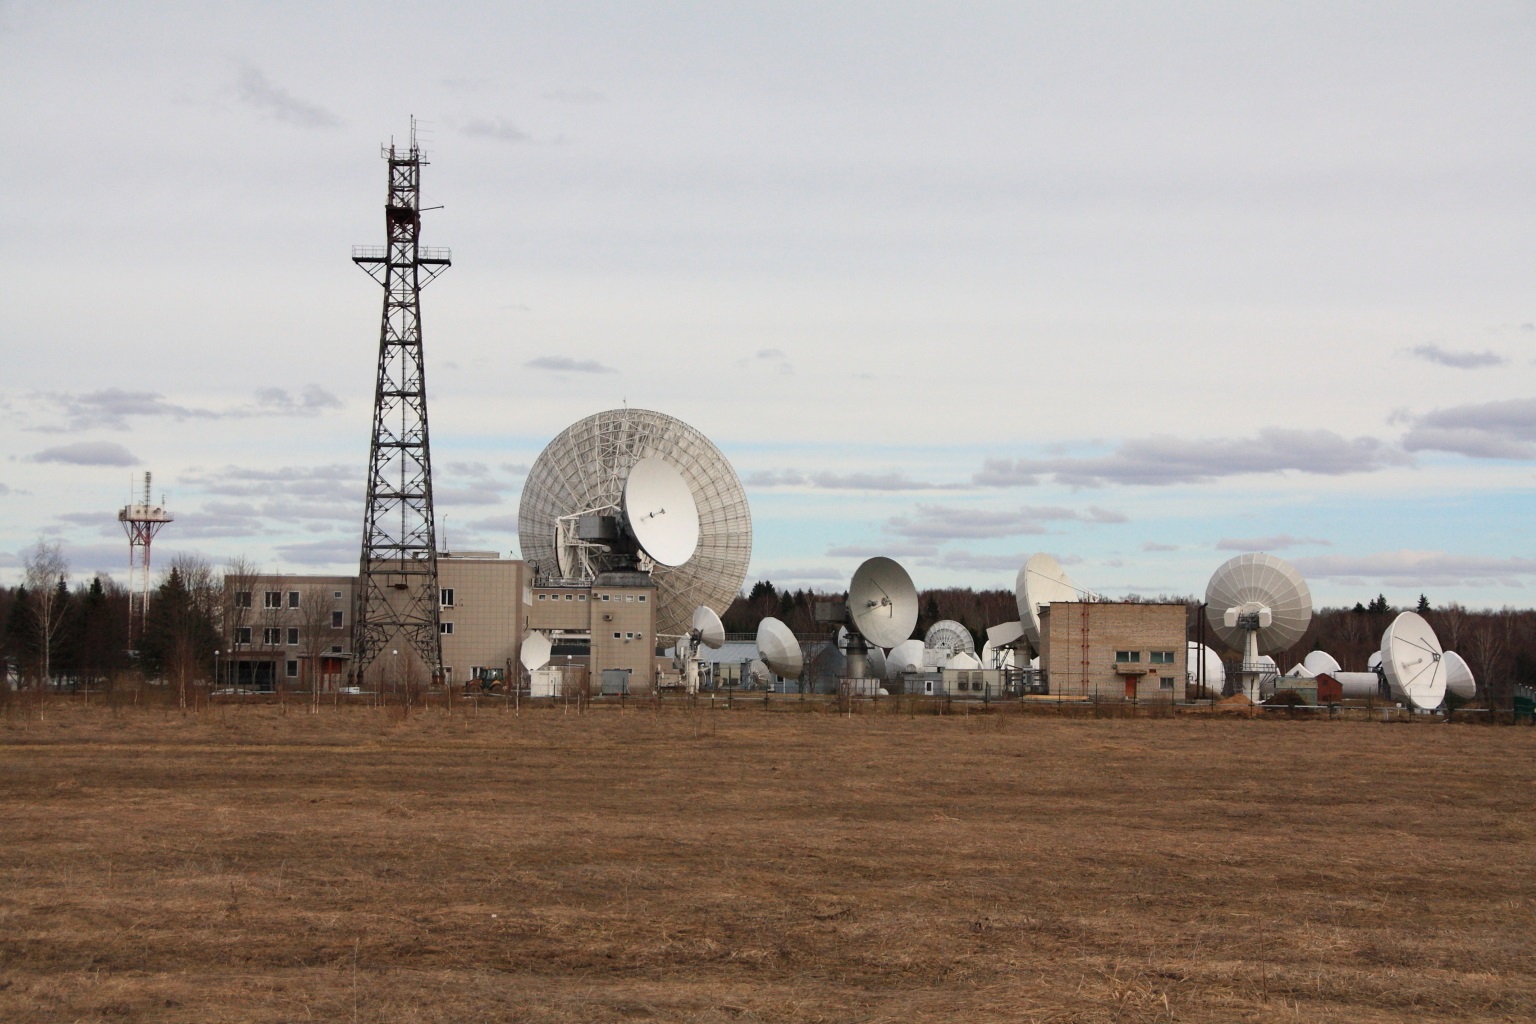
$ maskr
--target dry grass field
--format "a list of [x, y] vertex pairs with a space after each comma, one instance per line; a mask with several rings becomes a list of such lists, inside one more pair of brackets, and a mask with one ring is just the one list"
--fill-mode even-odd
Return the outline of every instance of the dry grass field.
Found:
[[216, 707], [197, 714], [59, 706], [0, 715], [0, 1021], [227, 1022], [980, 1021], [1528, 1021], [1536, 1018], [1536, 729], [1208, 719], [1078, 720], [1001, 714], [946, 717], [656, 710], [421, 712]]

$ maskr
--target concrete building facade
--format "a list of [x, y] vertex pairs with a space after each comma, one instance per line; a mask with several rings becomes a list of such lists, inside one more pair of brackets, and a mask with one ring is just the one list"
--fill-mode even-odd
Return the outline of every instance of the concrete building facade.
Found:
[[1102, 699], [1184, 701], [1187, 675], [1186, 609], [1183, 604], [1112, 602], [1058, 602], [1041, 608], [1041, 667], [1049, 693]]

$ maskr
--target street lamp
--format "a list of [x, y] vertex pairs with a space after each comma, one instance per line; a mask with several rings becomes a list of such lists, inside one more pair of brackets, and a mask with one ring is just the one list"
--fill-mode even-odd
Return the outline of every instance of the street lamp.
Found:
[[217, 648], [214, 653], [215, 657], [215, 673], [214, 686], [216, 690], [219, 687], [220, 681], [220, 659], [221, 651]]

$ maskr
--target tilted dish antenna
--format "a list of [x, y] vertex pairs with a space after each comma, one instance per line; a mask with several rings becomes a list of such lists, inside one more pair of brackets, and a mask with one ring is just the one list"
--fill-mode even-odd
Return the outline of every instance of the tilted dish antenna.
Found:
[[1314, 650], [1307, 654], [1301, 663], [1314, 675], [1327, 674], [1331, 675], [1342, 670], [1341, 664], [1330, 654], [1321, 650]]
[[935, 622], [926, 632], [923, 641], [926, 648], [948, 650], [951, 654], [962, 653], [975, 653], [974, 639], [968, 629], [961, 623], [948, 619]]
[[760, 622], [757, 632], [756, 643], [760, 657], [775, 674], [786, 679], [799, 679], [804, 666], [802, 650], [798, 640], [788, 626], [777, 618], [767, 617]]
[[[529, 472], [518, 508], [519, 540], [524, 558], [542, 574], [590, 579], [602, 570], [599, 557], [613, 538], [583, 539], [579, 534], [583, 518], [617, 520], [623, 510], [625, 485], [633, 467], [647, 458], [662, 458], [686, 480], [697, 511], [698, 533], [692, 555], [679, 565], [665, 565], [662, 558], [675, 556], [671, 548], [659, 543], [651, 575], [657, 589], [655, 633], [676, 636], [686, 631], [693, 608], [703, 604], [719, 610], [728, 607], [745, 581], [752, 544], [752, 523], [745, 491], [729, 461], [707, 437], [683, 421], [653, 410], [622, 408], [595, 413], [569, 426], [544, 447]], [[636, 507], [638, 519], [656, 510]]]
[[657, 565], [674, 568], [687, 563], [697, 549], [699, 537], [699, 511], [689, 485], [678, 470], [660, 457], [647, 457], [637, 462], [628, 472], [623, 489], [623, 507], [626, 522], [641, 550]]
[[1194, 641], [1188, 641], [1186, 666], [1187, 678], [1187, 687], [1191, 692], [1202, 683], [1199, 676], [1201, 662], [1203, 658], [1205, 696], [1221, 695], [1225, 685], [1225, 667], [1219, 654], [1209, 647]]
[[1002, 646], [995, 646], [990, 637], [984, 644], [983, 649], [979, 657], [983, 668], [1004, 670], [1011, 669], [1014, 664], [1015, 651], [1012, 647]]
[[1410, 702], [1415, 708], [1432, 711], [1443, 703], [1447, 685], [1446, 665], [1438, 639], [1426, 620], [1415, 612], [1402, 612], [1387, 628], [1383, 635], [1381, 650], [1382, 666], [1394, 697]]
[[1463, 701], [1469, 701], [1475, 698], [1476, 694], [1475, 678], [1468, 664], [1457, 652], [1448, 650], [1443, 652], [1445, 667], [1447, 690]]
[[875, 557], [867, 560], [857, 569], [850, 583], [847, 607], [849, 617], [848, 670], [850, 678], [864, 678], [868, 672], [867, 643], [888, 649], [910, 638], [918, 617], [918, 596], [910, 576], [899, 563], [887, 557]]
[[1284, 651], [1303, 638], [1312, 615], [1310, 591], [1300, 573], [1287, 562], [1264, 552], [1238, 555], [1219, 566], [1206, 588], [1207, 619], [1217, 636], [1231, 648], [1244, 652], [1239, 677], [1244, 693], [1257, 702], [1262, 679], [1272, 671], [1260, 657]]
[[1065, 572], [1055, 558], [1046, 553], [1037, 553], [1030, 556], [1016, 576], [1015, 595], [1024, 637], [1037, 653], [1041, 647], [1041, 624], [1039, 606], [1081, 600], [1085, 593]]
[[686, 693], [697, 693], [700, 667], [698, 653], [700, 646], [717, 649], [723, 645], [725, 638], [723, 625], [718, 614], [708, 605], [695, 608], [688, 631], [679, 641], [676, 650]]
[[531, 673], [545, 666], [550, 660], [552, 652], [552, 644], [546, 635], [537, 631], [530, 631], [523, 637], [519, 659], [522, 665]]

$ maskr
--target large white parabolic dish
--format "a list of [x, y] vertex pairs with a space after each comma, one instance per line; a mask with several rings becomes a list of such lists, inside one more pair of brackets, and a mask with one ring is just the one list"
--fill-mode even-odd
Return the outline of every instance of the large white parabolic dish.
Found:
[[1262, 654], [1273, 654], [1285, 651], [1303, 637], [1313, 614], [1309, 588], [1297, 570], [1285, 561], [1266, 553], [1250, 553], [1236, 556], [1219, 567], [1209, 581], [1206, 593], [1208, 621], [1216, 635], [1228, 646], [1239, 652], [1245, 651], [1247, 630], [1240, 625], [1227, 625], [1226, 614], [1230, 609], [1268, 609], [1268, 622], [1256, 631], [1257, 650]]
[[745, 581], [752, 545], [752, 523], [745, 491], [729, 461], [707, 437], [686, 423], [653, 410], [622, 408], [595, 413], [567, 427], [547, 445], [530, 468], [517, 512], [521, 554], [544, 574], [558, 574], [557, 525], [559, 518], [593, 510], [620, 506], [629, 469], [644, 458], [659, 456], [672, 465], [687, 481], [698, 511], [699, 531], [696, 550], [684, 565], [672, 567], [658, 565], [651, 574], [657, 588], [657, 634], [676, 635], [686, 632], [693, 609], [702, 604], [720, 611], [728, 607]]
[[1016, 577], [1016, 601], [1025, 637], [1036, 650], [1040, 650], [1041, 642], [1039, 606], [1081, 600], [1080, 589], [1065, 572], [1055, 558], [1046, 553], [1036, 553], [1028, 558]]
[[1382, 640], [1382, 666], [1394, 696], [1409, 701], [1418, 709], [1431, 710], [1443, 704], [1446, 688], [1446, 666], [1438, 639], [1426, 620], [1414, 612], [1403, 612], [1387, 627]]
[[799, 641], [787, 625], [777, 618], [767, 617], [760, 621], [756, 636], [756, 643], [760, 657], [774, 673], [785, 679], [798, 679], [803, 669], [803, 656]]
[[659, 565], [677, 567], [687, 562], [697, 549], [699, 535], [699, 513], [689, 485], [677, 469], [659, 456], [640, 459], [630, 470], [624, 484], [623, 507], [630, 530], [646, 555]]
[[1456, 651], [1443, 651], [1445, 666], [1447, 690], [1462, 700], [1469, 701], [1475, 698], [1476, 694], [1475, 678], [1467, 662]]
[[548, 636], [537, 631], [529, 631], [522, 640], [519, 661], [530, 673], [545, 666], [551, 658], [552, 646]]
[[1308, 653], [1301, 663], [1314, 675], [1325, 674], [1332, 674], [1342, 671], [1342, 665], [1330, 654], [1321, 650], [1315, 650]]
[[932, 649], [943, 649], [952, 653], [975, 653], [974, 637], [963, 624], [953, 620], [944, 619], [936, 622], [928, 628], [923, 639], [925, 647]]
[[918, 617], [918, 599], [915, 586], [905, 569], [893, 559], [878, 556], [866, 560], [856, 571], [850, 584], [847, 605], [853, 628], [869, 642], [884, 648], [891, 648], [911, 637]]

